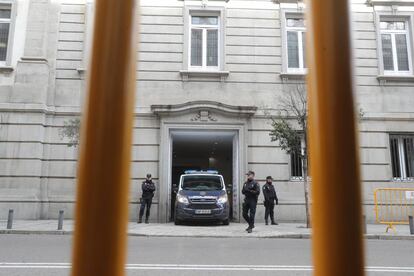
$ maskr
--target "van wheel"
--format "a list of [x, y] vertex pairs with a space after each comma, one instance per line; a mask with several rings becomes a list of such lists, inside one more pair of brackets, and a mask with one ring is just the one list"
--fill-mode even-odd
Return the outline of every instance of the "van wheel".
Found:
[[225, 225], [229, 225], [230, 222], [229, 219], [227, 219], [222, 222], [224, 226]]
[[182, 221], [176, 218], [174, 220], [174, 224], [177, 225], [182, 225]]

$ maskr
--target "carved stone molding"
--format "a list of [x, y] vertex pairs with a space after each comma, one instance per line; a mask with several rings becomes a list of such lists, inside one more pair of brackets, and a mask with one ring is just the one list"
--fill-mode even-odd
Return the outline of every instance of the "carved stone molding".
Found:
[[192, 101], [186, 103], [171, 105], [152, 105], [151, 108], [152, 111], [159, 116], [165, 116], [182, 114], [186, 113], [190, 113], [196, 111], [197, 115], [192, 119], [200, 121], [202, 119], [209, 118], [206, 120], [211, 121], [215, 119], [215, 118], [211, 116], [211, 111], [213, 111], [224, 114], [228, 116], [241, 117], [250, 117], [254, 115], [257, 110], [257, 106], [238, 106], [225, 104], [213, 101]]
[[216, 122], [217, 120], [218, 119], [214, 118], [210, 112], [211, 111], [205, 110], [201, 110], [194, 116], [196, 117], [191, 118], [191, 121], [195, 121], [206, 122], [210, 121], [212, 122]]

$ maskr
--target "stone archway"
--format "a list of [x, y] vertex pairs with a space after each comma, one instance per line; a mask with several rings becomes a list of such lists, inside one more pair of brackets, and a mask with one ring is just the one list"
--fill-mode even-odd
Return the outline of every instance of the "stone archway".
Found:
[[171, 169], [172, 159], [172, 133], [175, 131], [230, 131], [235, 133], [233, 144], [233, 184], [232, 189], [233, 199], [233, 219], [238, 222], [240, 218], [240, 183], [243, 178], [243, 174], [247, 167], [247, 125], [249, 118], [255, 114], [257, 107], [251, 106], [233, 106], [211, 101], [195, 101], [174, 105], [155, 105], [151, 106], [152, 111], [160, 117], [160, 141], [159, 172], [160, 178], [158, 222], [167, 222], [170, 216], [171, 188], [171, 177], [172, 173]]

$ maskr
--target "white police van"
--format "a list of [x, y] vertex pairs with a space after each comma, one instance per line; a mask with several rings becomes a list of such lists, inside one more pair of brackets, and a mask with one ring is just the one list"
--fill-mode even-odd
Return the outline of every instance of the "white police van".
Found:
[[219, 175], [217, 171], [211, 170], [203, 171], [187, 170], [180, 178], [175, 204], [175, 210], [174, 221], [176, 225], [180, 224], [185, 221], [210, 221], [221, 222], [225, 225], [229, 225], [229, 217], [230, 209], [224, 180], [222, 175]]

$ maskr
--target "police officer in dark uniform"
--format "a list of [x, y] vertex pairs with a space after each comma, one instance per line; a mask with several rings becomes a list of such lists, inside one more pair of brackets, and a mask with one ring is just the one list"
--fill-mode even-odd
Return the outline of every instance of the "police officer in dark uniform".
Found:
[[156, 190], [154, 182], [153, 183], [151, 174], [147, 174], [146, 179], [142, 184], [142, 191], [141, 204], [139, 214], [139, 218], [138, 223], [142, 223], [142, 219], [144, 212], [146, 206], [146, 216], [145, 223], [149, 223], [150, 210], [152, 202], [152, 198], [154, 197], [155, 190]]
[[255, 174], [253, 171], [249, 171], [246, 175], [248, 176], [248, 180], [244, 183], [243, 187], [242, 192], [245, 196], [244, 202], [243, 205], [243, 217], [249, 225], [247, 229], [245, 230], [249, 233], [252, 233], [252, 229], [254, 228], [254, 223], [257, 203], [258, 197], [260, 193], [260, 186], [254, 179]]
[[279, 224], [275, 222], [274, 217], [274, 210], [275, 202], [277, 206], [278, 204], [278, 198], [274, 187], [272, 183], [272, 179], [273, 180], [271, 176], [267, 176], [266, 179], [266, 184], [262, 187], [264, 197], [265, 215], [265, 224], [268, 225], [268, 219], [270, 215], [271, 223], [273, 225], [277, 225]]

